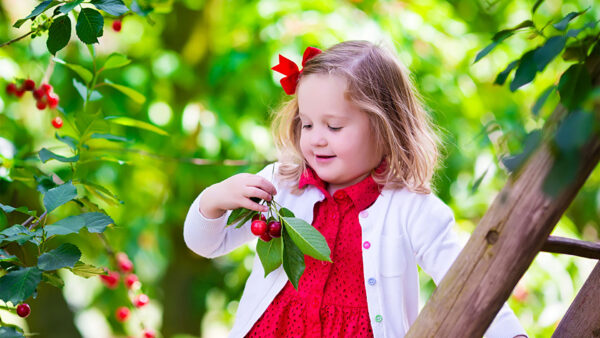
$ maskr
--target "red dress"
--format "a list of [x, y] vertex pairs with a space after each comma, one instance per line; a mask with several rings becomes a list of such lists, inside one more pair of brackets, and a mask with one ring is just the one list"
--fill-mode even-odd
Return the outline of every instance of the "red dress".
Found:
[[299, 182], [300, 189], [308, 184], [314, 185], [326, 196], [324, 200], [315, 204], [313, 226], [321, 232], [332, 251], [331, 256], [333, 263], [323, 262], [306, 255], [305, 260], [306, 267], [296, 290], [289, 281], [272, 302], [260, 318], [245, 337], [373, 337], [368, 311], [363, 268], [359, 214], [366, 216], [367, 211], [363, 211], [375, 201], [380, 193], [380, 188], [370, 175], [360, 182], [335, 192], [332, 197], [326, 189], [326, 185], [309, 166], [302, 176]]

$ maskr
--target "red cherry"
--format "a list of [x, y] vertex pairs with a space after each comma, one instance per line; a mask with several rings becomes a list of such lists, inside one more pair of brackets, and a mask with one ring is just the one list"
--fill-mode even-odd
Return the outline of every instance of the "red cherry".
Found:
[[268, 223], [268, 232], [271, 237], [277, 238], [281, 236], [281, 222], [276, 221], [272, 221]]
[[17, 88], [16, 84], [12, 83], [9, 83], [6, 87], [6, 91], [8, 95], [11, 95], [16, 94]]
[[17, 98], [21, 98], [24, 94], [26, 92], [22, 89], [16, 89], [15, 93], [14, 93]]
[[117, 309], [115, 313], [116, 319], [121, 322], [125, 322], [129, 317], [131, 312], [130, 311], [128, 307], [122, 306]]
[[122, 27], [122, 23], [121, 20], [116, 20], [112, 22], [112, 27], [115, 32], [120, 32]]
[[267, 228], [267, 224], [265, 221], [261, 220], [256, 220], [251, 223], [251, 231], [254, 235], [259, 236], [263, 235], [266, 232]]
[[261, 213], [259, 213], [255, 214], [252, 218], [252, 221], [255, 221], [261, 219], [259, 220], [267, 221], [266, 217], [265, 215]]
[[46, 95], [47, 95], [52, 92], [53, 92], [53, 88], [50, 84], [44, 83], [39, 87], [41, 88]]
[[265, 234], [260, 235], [260, 239], [266, 242], [269, 242], [272, 238], [269, 234], [268, 232], [263, 233]]
[[37, 100], [38, 100], [42, 99], [45, 95], [45, 94], [44, 90], [40, 87], [40, 88], [33, 90], [33, 97]]
[[146, 329], [143, 331], [144, 337], [145, 338], [155, 338], [156, 336], [155, 332], [151, 329]]
[[148, 304], [149, 302], [149, 297], [145, 294], [140, 294], [134, 297], [133, 303], [135, 306], [139, 308], [144, 306]]
[[31, 91], [35, 89], [35, 83], [34, 81], [30, 79], [26, 79], [23, 83], [22, 88], [26, 91]]
[[59, 100], [59, 96], [54, 93], [50, 93], [47, 95], [48, 99], [48, 105], [50, 109], [54, 109], [58, 106]]
[[18, 305], [16, 310], [18, 315], [23, 318], [25, 318], [29, 315], [31, 311], [30, 307], [27, 303], [23, 303]]
[[126, 273], [128, 272], [132, 272], [134, 267], [133, 263], [130, 261], [126, 253], [121, 252], [116, 255], [118, 265], [121, 271], [122, 271]]
[[100, 278], [103, 284], [105, 284], [108, 288], [113, 289], [117, 287], [119, 280], [119, 275], [117, 272], [113, 271], [108, 271], [108, 275], [100, 275]]
[[63, 122], [61, 118], [59, 117], [55, 117], [52, 121], [52, 125], [57, 129], [61, 128], [63, 124]]
[[47, 104], [45, 100], [43, 99], [39, 99], [41, 100], [37, 100], [36, 105], [36, 106], [39, 110], [43, 110], [45, 109]]
[[125, 281], [124, 282], [128, 289], [132, 289], [134, 285], [134, 284], [139, 283], [138, 277], [134, 274], [129, 274], [125, 279]]

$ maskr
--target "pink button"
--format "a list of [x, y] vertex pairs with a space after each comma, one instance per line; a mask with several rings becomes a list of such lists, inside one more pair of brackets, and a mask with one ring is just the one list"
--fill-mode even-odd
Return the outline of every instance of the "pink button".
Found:
[[369, 217], [367, 216], [369, 215], [368, 211], [364, 210], [360, 212], [360, 216], [363, 218]]
[[333, 196], [334, 198], [339, 200], [344, 198], [345, 193], [343, 191], [339, 190], [335, 192]]
[[328, 265], [327, 264], [327, 262], [325, 261], [321, 261], [321, 264], [324, 266]]
[[371, 245], [369, 241], [365, 241], [363, 244], [363, 246], [365, 249], [369, 249]]

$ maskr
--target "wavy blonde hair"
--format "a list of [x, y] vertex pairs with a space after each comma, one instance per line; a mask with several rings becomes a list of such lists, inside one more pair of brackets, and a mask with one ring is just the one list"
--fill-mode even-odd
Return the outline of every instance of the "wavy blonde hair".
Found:
[[[343, 77], [347, 83], [345, 97], [368, 115], [371, 127], [376, 139], [376, 151], [382, 153], [388, 165], [385, 171], [378, 173], [372, 170], [373, 179], [387, 188], [406, 188], [414, 192], [431, 193], [431, 181], [439, 156], [438, 145], [440, 141], [416, 91], [405, 68], [391, 51], [367, 41], [347, 41], [335, 45], [307, 61], [299, 78], [298, 85], [305, 76], [313, 74], [329, 74]], [[307, 165], [300, 148], [301, 121], [299, 117], [298, 100], [295, 94], [279, 108], [272, 113], [272, 131], [280, 163], [278, 174], [283, 180], [291, 181], [293, 193], [300, 193], [297, 183]]]

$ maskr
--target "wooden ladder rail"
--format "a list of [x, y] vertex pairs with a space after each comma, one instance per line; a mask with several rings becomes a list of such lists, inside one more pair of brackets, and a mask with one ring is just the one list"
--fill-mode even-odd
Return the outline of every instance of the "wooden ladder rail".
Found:
[[[543, 182], [554, 162], [554, 156], [548, 140], [544, 139], [538, 148], [518, 171], [510, 176], [507, 183], [497, 196], [454, 263], [436, 289], [407, 333], [406, 337], [482, 337], [495, 316], [533, 260], [549, 239], [549, 235], [600, 159], [600, 138], [596, 134], [581, 150], [582, 156], [578, 165], [576, 177], [553, 199], [542, 192]], [[545, 123], [543, 134], [546, 139], [568, 112], [559, 105]], [[597, 47], [596, 52], [586, 64], [595, 87], [600, 85], [600, 51]], [[599, 289], [597, 268], [588, 279], [590, 286], [584, 290], [598, 299]], [[597, 319], [593, 325], [587, 327], [590, 331], [585, 332], [583, 325], [574, 328], [578, 331], [577, 337], [592, 336], [600, 324]], [[567, 313], [570, 318], [579, 314], [576, 309]], [[596, 308], [588, 308], [589, 312], [599, 313]], [[592, 306], [580, 300], [579, 306]], [[595, 106], [596, 119], [600, 110]]]

